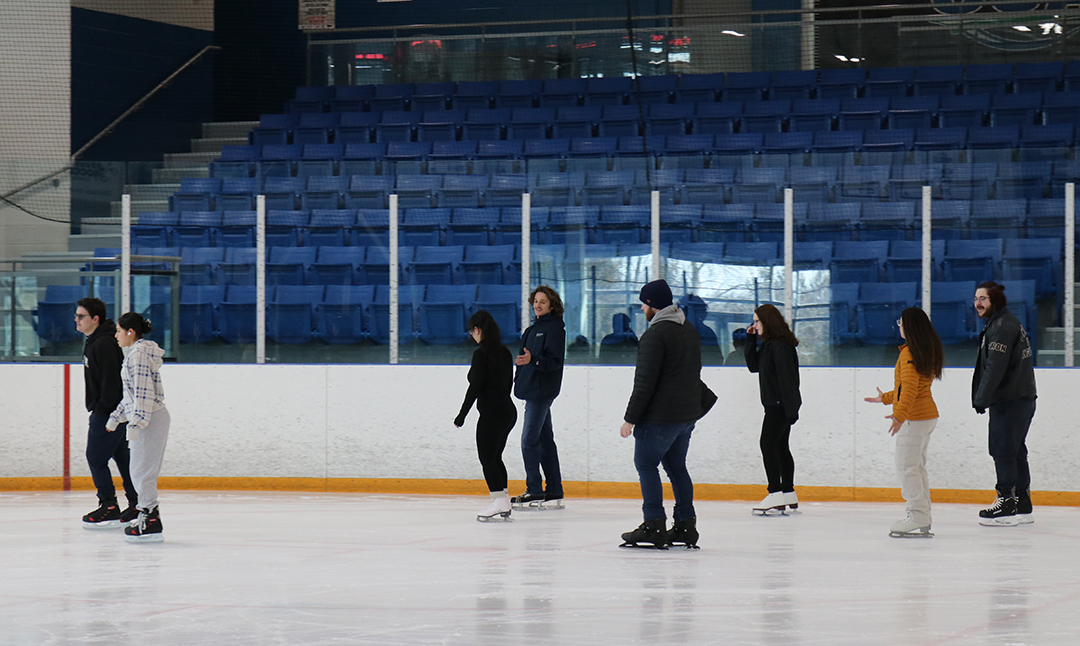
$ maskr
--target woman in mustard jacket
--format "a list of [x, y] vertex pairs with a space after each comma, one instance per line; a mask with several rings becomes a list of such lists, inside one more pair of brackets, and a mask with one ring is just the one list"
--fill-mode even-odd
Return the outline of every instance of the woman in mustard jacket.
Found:
[[931, 504], [926, 464], [926, 454], [930, 435], [937, 423], [938, 412], [931, 393], [932, 380], [941, 378], [943, 366], [943, 346], [924, 310], [912, 307], [905, 309], [897, 322], [901, 337], [907, 342], [899, 347], [900, 353], [894, 372], [894, 389], [883, 393], [879, 387], [877, 397], [866, 397], [865, 401], [893, 406], [889, 434], [896, 436], [895, 464], [901, 483], [901, 492], [906, 502], [907, 517], [891, 526], [890, 537], [931, 536]]

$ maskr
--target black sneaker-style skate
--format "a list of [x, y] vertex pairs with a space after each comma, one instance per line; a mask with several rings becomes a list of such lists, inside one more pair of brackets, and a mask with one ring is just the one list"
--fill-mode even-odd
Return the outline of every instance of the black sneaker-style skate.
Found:
[[544, 500], [540, 505], [540, 509], [564, 509], [564, 495], [560, 493], [559, 494], [545, 493]]
[[1017, 518], [1019, 524], [1030, 524], [1034, 523], [1032, 503], [1029, 490], [1021, 492], [1017, 492]]
[[139, 512], [135, 504], [129, 502], [129, 506], [125, 510], [120, 513], [120, 521], [126, 525], [137, 519]]
[[82, 519], [84, 528], [91, 529], [102, 529], [122, 526], [121, 512], [117, 504], [117, 500], [114, 498], [106, 501], [101, 501], [99, 508], [83, 516]]
[[664, 550], [668, 549], [667, 533], [664, 520], [644, 521], [639, 527], [632, 531], [621, 535], [623, 542], [620, 547]]
[[159, 517], [159, 509], [156, 507], [149, 512], [140, 510], [138, 518], [125, 528], [125, 539], [129, 542], [160, 542], [164, 540], [162, 532], [163, 527]]
[[540, 509], [546, 500], [545, 494], [535, 494], [528, 492], [522, 494], [511, 498], [512, 507], [519, 510], [526, 509]]
[[667, 541], [670, 546], [675, 547], [684, 547], [687, 549], [699, 549], [697, 542], [699, 537], [699, 533], [696, 529], [696, 518], [675, 520], [672, 529], [667, 532]]
[[1017, 499], [1013, 496], [1005, 497], [999, 496], [989, 508], [979, 511], [980, 518], [979, 523], [984, 526], [1016, 526], [1021, 523], [1017, 515]]

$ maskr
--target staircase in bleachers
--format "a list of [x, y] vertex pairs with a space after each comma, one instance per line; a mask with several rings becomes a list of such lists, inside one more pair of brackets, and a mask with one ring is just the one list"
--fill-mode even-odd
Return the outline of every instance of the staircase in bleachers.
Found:
[[[274, 331], [275, 339], [379, 339], [375, 287], [387, 282], [382, 247], [388, 243], [387, 195], [397, 193], [401, 207], [402, 283], [418, 288], [408, 328], [430, 343], [454, 340], [427, 317], [448, 302], [465, 304], [462, 315], [484, 298], [451, 298], [433, 286], [512, 286], [519, 279], [520, 193], [532, 193], [533, 243], [638, 246], [648, 241], [650, 191], [661, 192], [664, 245], [720, 245], [728, 258], [775, 263], [783, 233], [782, 189], [794, 188], [797, 241], [806, 245], [808, 261], [833, 271], [833, 282], [856, 285], [833, 294], [834, 341], [896, 342], [880, 325], [918, 297], [908, 286], [918, 281], [922, 185], [931, 185], [935, 224], [934, 279], [944, 287], [992, 279], [1015, 282], [1031, 331], [1036, 327], [1036, 300], [1058, 302], [1062, 252], [1063, 183], [1080, 179], [1073, 151], [1080, 120], [1080, 63], [701, 75], [612, 79], [300, 88], [284, 114], [264, 115], [242, 143], [213, 138], [222, 153], [191, 153], [210, 168], [184, 174], [171, 196], [141, 210], [132, 246], [178, 246], [185, 259], [185, 304], [213, 303], [213, 316], [225, 315], [232, 287], [252, 285], [251, 260], [228, 257], [253, 243], [254, 195], [266, 194], [270, 284], [321, 289], [320, 298], [280, 303], [281, 311], [311, 306], [310, 335]], [[933, 311], [956, 343], [976, 333], [976, 321], [956, 317], [954, 298]], [[184, 338], [246, 338], [202, 317]], [[342, 298], [364, 304], [364, 314], [350, 320], [339, 308], [333, 333], [319, 307], [340, 306]], [[240, 290], [234, 311], [249, 306]]]

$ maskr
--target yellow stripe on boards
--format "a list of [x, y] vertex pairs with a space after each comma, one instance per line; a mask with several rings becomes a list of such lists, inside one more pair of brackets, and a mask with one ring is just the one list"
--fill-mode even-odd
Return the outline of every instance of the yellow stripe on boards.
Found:
[[[161, 477], [158, 489], [170, 490], [333, 492], [432, 495], [485, 495], [487, 491], [484, 480], [443, 479], [224, 477]], [[898, 488], [804, 486], [796, 488], [801, 502], [903, 502]], [[568, 498], [605, 498], [640, 499], [639, 483], [613, 482], [586, 482], [566, 481], [563, 487]], [[763, 485], [708, 484], [694, 483], [695, 500], [742, 501], [758, 501], [768, 493]], [[990, 504], [995, 493], [989, 490], [931, 489], [931, 499], [938, 503]], [[0, 478], [0, 491], [61, 491], [64, 483], [62, 477], [42, 477], [38, 478]], [[1034, 491], [1032, 495], [1035, 505], [1080, 506], [1080, 492]], [[92, 479], [87, 477], [71, 477], [71, 490], [94, 490]], [[509, 490], [512, 496], [525, 490], [524, 481], [509, 481]], [[669, 502], [673, 499], [670, 484], [664, 483], [665, 497]], [[114, 478], [118, 491], [122, 486], [120, 479]]]

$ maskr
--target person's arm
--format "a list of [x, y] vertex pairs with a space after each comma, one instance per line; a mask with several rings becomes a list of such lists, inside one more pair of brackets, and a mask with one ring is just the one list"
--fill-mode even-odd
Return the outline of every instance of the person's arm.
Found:
[[646, 334], [640, 339], [634, 379], [634, 387], [624, 415], [624, 421], [632, 425], [638, 424], [653, 396], [659, 379], [663, 360], [663, 344], [655, 334]]
[[1003, 379], [1008, 366], [1010, 353], [1014, 350], [1013, 343], [1015, 339], [1005, 338], [1005, 327], [1000, 319], [991, 328], [987, 330], [984, 339], [986, 347], [979, 347], [979, 352], [983, 354], [983, 368], [977, 390], [973, 397], [972, 406], [977, 410], [984, 410], [990, 406], [992, 397]]
[[128, 356], [128, 368], [131, 374], [133, 385], [129, 411], [125, 412], [123, 408], [123, 402], [113, 414], [107, 424], [108, 430], [113, 430], [123, 421], [122, 417], [126, 414], [129, 430], [140, 430], [146, 427], [151, 416], [156, 392], [153, 376], [152, 358], [147, 354], [137, 349]]
[[554, 372], [561, 371], [564, 366], [566, 346], [565, 339], [565, 327], [553, 325], [548, 327], [540, 352], [534, 354], [532, 358], [535, 369], [541, 372]]
[[906, 421], [913, 407], [918, 390], [919, 376], [915, 369], [913, 361], [907, 360], [901, 366], [899, 396], [892, 397], [893, 410], [892, 417], [900, 424]]
[[781, 402], [787, 419], [790, 424], [794, 424], [798, 419], [798, 413], [800, 402], [798, 383], [798, 377], [797, 356], [794, 348], [782, 342], [782, 347], [778, 348], [773, 353], [773, 362], [779, 386]]
[[745, 362], [750, 372], [756, 374], [759, 370], [759, 350], [757, 342], [757, 336], [748, 334], [748, 336], [744, 351]]
[[479, 394], [486, 376], [486, 363], [481, 356], [481, 351], [477, 350], [473, 355], [472, 362], [468, 375], [469, 386], [460, 410], [454, 421], [455, 426], [460, 427], [464, 425], [466, 417], [471, 409]]
[[123, 389], [121, 375], [122, 354], [116, 346], [104, 345], [99, 341], [94, 353], [99, 379], [99, 387], [98, 400], [94, 405], [94, 410], [103, 409], [111, 411], [123, 397]]

